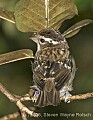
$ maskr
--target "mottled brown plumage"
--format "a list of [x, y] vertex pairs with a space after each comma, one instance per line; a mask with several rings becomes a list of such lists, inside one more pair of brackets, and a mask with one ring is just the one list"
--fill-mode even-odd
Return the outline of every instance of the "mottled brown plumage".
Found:
[[[52, 29], [51, 30], [47, 29], [44, 30], [39, 33], [39, 34], [32, 38], [32, 40], [36, 41], [38, 47], [37, 51], [35, 55], [35, 58], [33, 66], [33, 79], [35, 83], [35, 84], [39, 89], [38, 100], [37, 98], [36, 105], [40, 107], [41, 107], [49, 105], [57, 106], [60, 102], [60, 97], [63, 90], [64, 97], [67, 92], [68, 92], [72, 85], [71, 86], [74, 77], [72, 78], [73, 67], [75, 69], [74, 63], [72, 59], [70, 54], [68, 45], [65, 39], [59, 32]], [[65, 85], [67, 87], [65, 91], [64, 89]], [[75, 72], [74, 70], [74, 74], [73, 74], [74, 76]]]

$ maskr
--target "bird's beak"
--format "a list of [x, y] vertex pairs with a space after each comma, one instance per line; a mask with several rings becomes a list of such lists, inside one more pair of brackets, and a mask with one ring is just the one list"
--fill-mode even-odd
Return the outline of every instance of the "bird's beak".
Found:
[[35, 35], [31, 37], [31, 41], [32, 39], [36, 44], [38, 42], [38, 38], [37, 35]]
[[33, 37], [32, 35], [30, 39], [34, 41], [36, 43], [38, 43], [38, 40], [40, 36], [38, 34], [34, 34]]

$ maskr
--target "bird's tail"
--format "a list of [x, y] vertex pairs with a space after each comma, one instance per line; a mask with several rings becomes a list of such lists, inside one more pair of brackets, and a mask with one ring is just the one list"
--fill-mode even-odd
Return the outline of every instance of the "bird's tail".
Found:
[[52, 87], [51, 91], [45, 91], [47, 90], [40, 91], [40, 93], [36, 102], [36, 106], [41, 107], [47, 106], [50, 105], [55, 106], [59, 105], [60, 102], [59, 91], [56, 90], [55, 87]]

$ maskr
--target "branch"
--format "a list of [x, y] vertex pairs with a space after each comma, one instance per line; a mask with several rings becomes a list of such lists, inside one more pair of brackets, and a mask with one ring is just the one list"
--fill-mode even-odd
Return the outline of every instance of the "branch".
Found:
[[20, 110], [22, 118], [25, 118], [22, 120], [28, 120], [26, 118], [26, 114], [28, 114], [34, 117], [38, 117], [39, 114], [35, 113], [27, 108], [23, 103], [22, 105], [21, 98], [22, 98], [22, 101], [31, 100], [29, 96], [29, 100], [27, 95], [22, 97], [21, 96], [14, 95], [12, 94], [0, 83], [0, 90], [10, 101], [15, 103], [17, 105]]
[[[81, 100], [91, 98], [93, 98], [93, 92], [89, 93], [82, 94], [76, 95], [74, 95], [67, 98], [72, 101], [75, 100]], [[62, 100], [64, 100], [64, 97], [59, 98]]]
[[26, 112], [21, 112], [21, 115], [23, 120], [27, 120], [27, 117]]
[[1, 118], [0, 119], [1, 120], [9, 120], [16, 119], [19, 115], [20, 117], [20, 112], [15, 112], [17, 113], [10, 114], [5, 116]]
[[[27, 114], [33, 116], [34, 117], [38, 117], [39, 115], [40, 114], [33, 112], [37, 109], [33, 109], [31, 110], [22, 103], [24, 101], [33, 101], [33, 102], [37, 100], [37, 99], [34, 95], [33, 97], [35, 90], [33, 90], [31, 89], [29, 93], [23, 96], [14, 95], [12, 94], [0, 83], [0, 90], [10, 101], [15, 103], [18, 107], [20, 110], [20, 112], [17, 112], [4, 117], [0, 119], [1, 120], [8, 120], [17, 118], [20, 114], [23, 120], [27, 120]], [[84, 99], [93, 98], [93, 92], [91, 92], [89, 93], [83, 94], [75, 95], [68, 97], [68, 100], [72, 101], [75, 100], [83, 100]], [[60, 97], [60, 100], [65, 100], [65, 98], [64, 97]]]

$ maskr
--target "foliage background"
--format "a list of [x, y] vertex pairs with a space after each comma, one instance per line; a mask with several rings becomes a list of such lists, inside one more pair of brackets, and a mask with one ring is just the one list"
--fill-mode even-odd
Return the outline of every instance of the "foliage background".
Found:
[[[74, 89], [72, 93], [73, 94], [85, 93], [93, 91], [93, 24], [92, 24], [85, 27], [75, 36], [67, 40], [70, 47], [70, 50], [76, 61], [77, 69], [76, 76], [74, 82]], [[28, 92], [29, 91], [29, 87], [33, 84], [32, 78], [31, 61], [30, 59], [26, 60], [20, 61], [0, 66], [0, 82], [10, 91], [15, 94], [22, 95]], [[32, 36], [28, 33], [22, 33], [17, 30], [15, 25], [14, 25], [3, 20], [0, 20], [0, 54], [1, 54], [16, 50], [26, 48], [32, 49], [35, 54], [36, 48], [36, 44], [29, 40], [29, 36]], [[63, 101], [60, 106], [56, 107], [47, 107], [41, 108], [41, 109], [37, 111], [43, 114], [44, 113], [69, 113], [67, 114], [74, 113], [91, 113], [92, 117], [69, 117], [70, 120], [80, 120], [78, 119], [85, 120], [93, 120], [93, 99], [88, 99], [86, 100], [74, 101], [69, 104], [65, 104]], [[76, 3], [79, 11], [79, 16], [77, 16], [70, 20], [65, 21], [63, 25], [60, 30], [62, 32], [75, 23], [83, 19], [88, 18], [93, 19], [93, 0], [75, 0]], [[8, 100], [5, 96], [0, 93], [0, 117], [4, 116], [4, 115], [12, 113], [17, 111], [18, 110], [16, 106]], [[16, 0], [0, 0], [0, 7], [3, 7], [9, 10], [13, 10], [16, 2], [18, 1]], [[42, 119], [42, 120], [51, 119], [61, 119], [65, 120], [69, 118], [65, 117], [42, 117]], [[41, 119], [41, 118], [28, 118], [33, 120], [37, 119]], [[30, 106], [32, 105], [30, 102], [25, 104]], [[20, 118], [17, 119], [20, 120]]]

